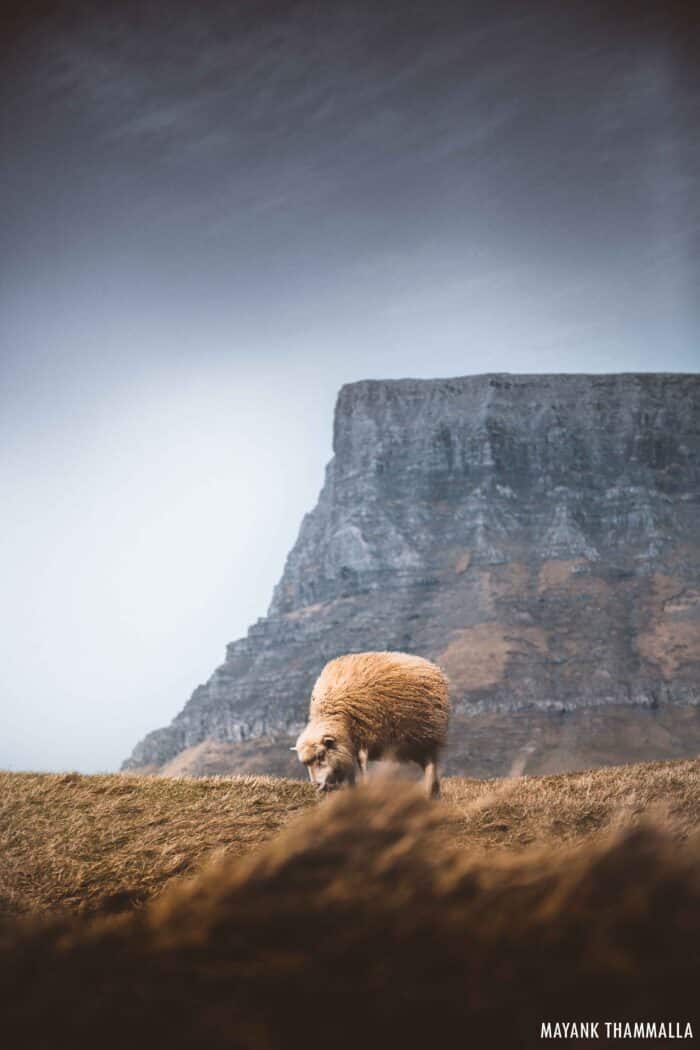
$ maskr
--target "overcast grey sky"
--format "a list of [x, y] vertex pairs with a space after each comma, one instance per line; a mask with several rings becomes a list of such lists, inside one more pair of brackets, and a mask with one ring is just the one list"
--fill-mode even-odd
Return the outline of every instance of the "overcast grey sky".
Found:
[[330, 452], [333, 402], [342, 382], [369, 377], [458, 375], [488, 371], [697, 371], [700, 360], [700, 93], [697, 76], [697, 17], [683, 4], [570, 2], [192, 3], [23, 5], [13, 20], [2, 65], [2, 267], [0, 291], [2, 485], [0, 721], [0, 768], [114, 769], [146, 731], [169, 721], [223, 657], [224, 646], [264, 613], [303, 514], [315, 501]]

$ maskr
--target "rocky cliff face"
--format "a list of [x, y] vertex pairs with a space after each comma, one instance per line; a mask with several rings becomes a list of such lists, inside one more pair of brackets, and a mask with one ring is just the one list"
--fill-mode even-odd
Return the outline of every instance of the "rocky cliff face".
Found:
[[305, 517], [266, 616], [227, 649], [226, 660], [194, 694], [170, 726], [147, 735], [123, 766], [128, 769], [158, 769], [193, 748], [198, 756], [214, 741], [220, 770], [244, 768], [257, 740], [273, 769], [288, 770], [288, 742], [304, 722], [311, 684], [326, 660], [345, 651], [406, 649], [438, 660], [451, 678], [455, 716], [448, 768], [481, 775], [525, 768], [541, 770], [689, 753], [700, 745], [700, 375], [488, 375], [447, 380], [364, 381], [343, 387], [337, 400], [333, 455], [316, 508]]

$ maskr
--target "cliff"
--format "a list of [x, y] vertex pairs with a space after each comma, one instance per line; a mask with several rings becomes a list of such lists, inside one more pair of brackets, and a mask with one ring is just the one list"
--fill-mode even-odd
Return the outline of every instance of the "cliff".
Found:
[[311, 684], [326, 660], [345, 651], [403, 648], [438, 660], [451, 678], [455, 716], [447, 768], [487, 776], [524, 768], [545, 771], [624, 760], [679, 756], [700, 751], [700, 375], [626, 374], [620, 375], [487, 375], [444, 380], [363, 381], [342, 387], [337, 401], [332, 458], [317, 506], [305, 517], [266, 616], [227, 649], [225, 661], [194, 694], [170, 726], [148, 734], [123, 767], [155, 770], [174, 760], [187, 771], [187, 753], [202, 759], [214, 748], [217, 770], [248, 769], [258, 741], [271, 770], [292, 770], [287, 744], [304, 722]]

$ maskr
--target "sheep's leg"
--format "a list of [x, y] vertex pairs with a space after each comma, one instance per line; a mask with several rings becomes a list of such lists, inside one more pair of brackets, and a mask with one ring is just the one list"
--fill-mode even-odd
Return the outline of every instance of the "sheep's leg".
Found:
[[437, 766], [437, 756], [433, 754], [422, 763], [424, 771], [424, 787], [429, 798], [439, 798], [441, 793], [440, 783]]
[[368, 750], [363, 748], [358, 751], [357, 759], [361, 774], [361, 778], [363, 781], [367, 779], [368, 773]]

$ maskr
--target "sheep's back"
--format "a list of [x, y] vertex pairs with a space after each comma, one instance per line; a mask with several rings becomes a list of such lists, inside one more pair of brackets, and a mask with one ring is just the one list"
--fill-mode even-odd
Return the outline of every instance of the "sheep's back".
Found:
[[449, 713], [448, 682], [440, 667], [420, 657], [400, 652], [367, 652], [342, 656], [328, 662], [316, 682], [311, 698], [310, 719], [345, 722], [359, 747], [377, 743], [386, 746], [399, 743], [445, 746]]

